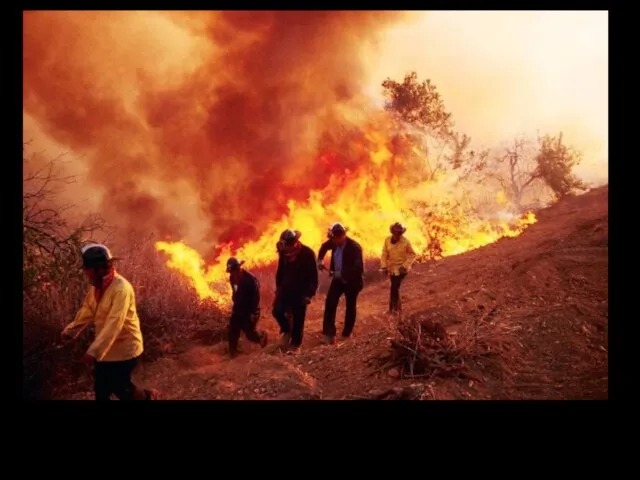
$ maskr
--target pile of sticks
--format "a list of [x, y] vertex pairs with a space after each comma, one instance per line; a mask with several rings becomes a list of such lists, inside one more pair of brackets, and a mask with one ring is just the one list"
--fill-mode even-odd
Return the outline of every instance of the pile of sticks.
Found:
[[413, 377], [456, 376], [465, 369], [464, 363], [453, 343], [447, 334], [441, 323], [430, 319], [408, 319], [402, 321], [398, 326], [399, 335], [397, 339], [391, 339], [392, 355], [392, 363], [399, 368], [403, 376]]
[[421, 316], [410, 317], [401, 321], [398, 326], [398, 337], [390, 340], [392, 352], [391, 360], [386, 366], [398, 368], [402, 376], [410, 378], [423, 377], [458, 377], [481, 381], [482, 379], [472, 373], [469, 368], [474, 361], [482, 357], [494, 356], [500, 353], [503, 334], [487, 319], [492, 315], [493, 309], [478, 318], [466, 321], [455, 337], [448, 335], [442, 323], [434, 319]]

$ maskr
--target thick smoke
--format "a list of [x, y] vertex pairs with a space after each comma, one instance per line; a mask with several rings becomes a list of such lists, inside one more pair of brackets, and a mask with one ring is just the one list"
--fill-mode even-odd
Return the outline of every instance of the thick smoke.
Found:
[[212, 244], [232, 240], [238, 243], [258, 236], [267, 223], [286, 211], [287, 200], [305, 198], [310, 188], [322, 188], [330, 179], [314, 159], [320, 134], [335, 123], [335, 109], [358, 95], [362, 80], [361, 49], [372, 43], [382, 28], [402, 19], [407, 14], [380, 12], [32, 12], [24, 15], [24, 108], [52, 138], [86, 157], [91, 184], [104, 190], [103, 212], [121, 227], [148, 229], [173, 240], [188, 234], [202, 211], [208, 222], [206, 236]]

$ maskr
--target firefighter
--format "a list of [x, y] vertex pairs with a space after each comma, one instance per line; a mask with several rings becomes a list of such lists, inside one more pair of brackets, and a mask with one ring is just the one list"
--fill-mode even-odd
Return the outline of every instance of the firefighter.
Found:
[[[283, 257], [284, 253], [283, 249], [285, 244], [284, 239], [285, 236], [288, 231], [288, 229], [282, 232], [279, 238], [279, 240], [276, 244], [276, 250], [278, 254], [278, 258], [279, 260]], [[293, 323], [293, 316], [290, 307], [286, 312], [286, 317], [291, 330]], [[294, 230], [294, 234], [300, 238], [301, 232]], [[277, 293], [274, 297], [274, 305], [277, 298]], [[280, 332], [281, 335], [285, 333], [282, 329]]]
[[260, 318], [260, 285], [258, 279], [248, 271], [242, 268], [244, 261], [239, 261], [232, 256], [227, 262], [227, 272], [230, 276], [233, 306], [229, 323], [228, 339], [229, 345], [229, 353], [232, 358], [238, 354], [238, 344], [240, 333], [244, 332], [249, 341], [260, 344], [263, 349], [268, 342], [267, 332], [259, 332], [255, 329]]
[[381, 271], [390, 278], [390, 297], [388, 314], [397, 315], [401, 313], [401, 309], [400, 288], [403, 281], [411, 269], [413, 263], [417, 256], [410, 242], [404, 235], [406, 229], [401, 223], [397, 222], [390, 226], [391, 235], [386, 238], [382, 252], [381, 259]]
[[[287, 230], [282, 234], [278, 249], [280, 253], [276, 276], [276, 292], [272, 314], [280, 326], [282, 334], [280, 345], [283, 349], [293, 352], [299, 351], [302, 343], [307, 306], [316, 294], [318, 286], [318, 275], [314, 251], [300, 242], [300, 232]], [[292, 325], [288, 323], [287, 314], [290, 310], [292, 315]]]
[[92, 322], [95, 327], [95, 338], [84, 357], [85, 362], [94, 367], [95, 379], [94, 388], [96, 400], [110, 400], [112, 393], [122, 400], [153, 400], [159, 398], [157, 390], [144, 390], [136, 386], [132, 381], [132, 373], [143, 351], [143, 339], [136, 307], [135, 296], [132, 285], [115, 270], [114, 259], [106, 245], [93, 243], [85, 246], [82, 250], [83, 268], [91, 286], [74, 320], [61, 332], [65, 339], [76, 338]]
[[346, 306], [345, 319], [341, 335], [343, 341], [351, 335], [355, 324], [357, 312], [357, 299], [364, 286], [364, 266], [362, 248], [356, 241], [347, 236], [347, 230], [341, 223], [335, 223], [329, 229], [328, 235], [329, 239], [321, 246], [318, 256], [318, 270], [325, 270], [323, 262], [326, 252], [331, 251], [330, 273], [332, 280], [326, 297], [323, 324], [323, 344], [334, 344], [336, 331], [336, 313], [340, 297], [345, 296]]

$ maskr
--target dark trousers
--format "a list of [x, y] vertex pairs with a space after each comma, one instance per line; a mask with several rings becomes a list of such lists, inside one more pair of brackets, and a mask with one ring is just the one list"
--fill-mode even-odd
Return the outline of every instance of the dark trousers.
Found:
[[134, 400], [136, 391], [140, 392], [131, 379], [132, 373], [138, 362], [138, 358], [134, 358], [126, 361], [102, 362], [95, 362], [95, 381], [94, 388], [96, 400], [109, 400], [112, 394], [116, 395], [120, 401]]
[[[291, 346], [298, 347], [302, 344], [307, 305], [305, 304], [304, 299], [297, 296], [288, 296], [285, 294], [279, 294], [275, 301], [272, 313], [279, 325], [282, 333], [291, 335]], [[290, 325], [286, 314], [290, 311], [292, 315], [292, 327]]]
[[405, 274], [394, 276], [393, 274], [390, 278], [391, 287], [390, 289], [389, 312], [401, 312], [401, 307], [400, 288], [403, 281], [407, 274]]
[[244, 332], [247, 339], [254, 343], [259, 343], [261, 339], [261, 335], [256, 329], [257, 324], [251, 320], [251, 316], [241, 315], [232, 315], [230, 319], [228, 336], [229, 348], [229, 352], [232, 354], [236, 353], [241, 332]]
[[334, 337], [336, 333], [336, 313], [340, 297], [344, 294], [346, 302], [346, 306], [345, 319], [342, 334], [343, 338], [350, 336], [354, 327], [357, 313], [357, 298], [359, 294], [359, 289], [350, 287], [339, 280], [334, 279], [331, 283], [326, 297], [323, 324], [323, 334], [327, 336]]

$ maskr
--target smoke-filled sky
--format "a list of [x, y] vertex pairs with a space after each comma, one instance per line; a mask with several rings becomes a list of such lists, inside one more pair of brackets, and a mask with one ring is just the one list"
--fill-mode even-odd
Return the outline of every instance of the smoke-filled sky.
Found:
[[453, 113], [457, 127], [482, 145], [493, 146], [517, 134], [553, 133], [562, 130], [568, 143], [578, 146], [584, 152], [584, 160], [578, 171], [585, 180], [600, 183], [608, 179], [608, 11], [438, 11], [428, 13], [415, 23], [394, 27], [384, 37], [379, 55], [366, 58], [371, 66], [370, 91], [380, 96], [379, 79], [384, 77], [401, 78], [408, 70], [415, 70], [422, 77], [430, 77], [442, 94], [448, 109]]
[[319, 167], [314, 157], [319, 134], [337, 124], [338, 108], [366, 92], [378, 97], [380, 83], [388, 76], [399, 79], [413, 69], [423, 78], [430, 77], [438, 87], [460, 130], [471, 135], [476, 143], [492, 147], [515, 133], [565, 131], [567, 140], [586, 152], [582, 175], [589, 180], [606, 180], [608, 105], [608, 18], [605, 12], [146, 12], [29, 12], [24, 14], [24, 134], [36, 143], [73, 152], [86, 170], [83, 196], [98, 206], [99, 198], [86, 193], [94, 189], [103, 196], [101, 208], [110, 220], [122, 226], [150, 228], [169, 238], [183, 237], [196, 244], [255, 237], [266, 223], [284, 213], [288, 199], [302, 200], [310, 189], [326, 186], [330, 172]]

